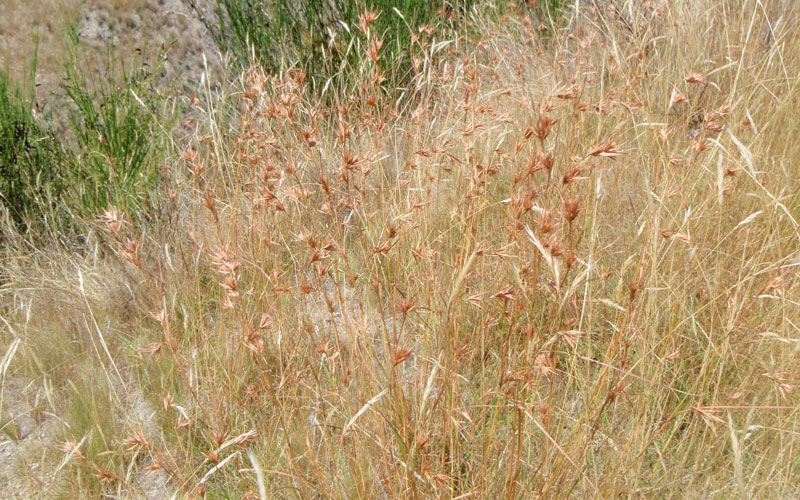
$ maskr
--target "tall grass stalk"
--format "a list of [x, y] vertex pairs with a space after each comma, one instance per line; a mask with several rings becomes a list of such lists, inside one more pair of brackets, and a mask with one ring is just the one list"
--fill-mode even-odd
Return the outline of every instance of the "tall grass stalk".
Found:
[[[135, 222], [121, 206], [104, 208], [96, 227], [113, 251], [85, 257], [58, 254], [29, 261], [6, 249], [3, 324], [21, 344], [6, 377], [49, 388], [65, 445], [40, 461], [50, 483], [71, 496], [135, 495], [146, 477], [157, 477], [158, 495], [188, 498], [732, 498], [795, 498], [798, 493], [798, 269], [798, 78], [800, 67], [799, 7], [793, 1], [679, 1], [581, 4], [544, 35], [526, 11], [511, 6], [469, 18], [476, 34], [452, 42], [429, 35], [419, 37], [419, 66], [408, 86], [413, 99], [393, 101], [381, 88], [381, 45], [357, 45], [360, 91], [320, 96], [301, 67], [273, 74], [256, 64], [223, 89], [224, 108], [198, 98], [205, 125], [168, 167], [163, 217]], [[375, 18], [363, 12], [360, 33], [373, 42]], [[90, 367], [105, 381], [92, 385], [76, 374]], [[59, 363], [47, 364], [57, 346], [70, 346]], [[62, 380], [74, 380], [73, 396]]]

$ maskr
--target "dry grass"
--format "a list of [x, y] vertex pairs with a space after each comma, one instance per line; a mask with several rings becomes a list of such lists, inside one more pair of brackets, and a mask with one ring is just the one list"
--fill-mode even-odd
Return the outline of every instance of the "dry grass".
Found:
[[352, 89], [332, 87], [324, 100], [310, 94], [299, 70], [271, 78], [253, 69], [221, 96], [195, 101], [206, 117], [195, 140], [171, 166], [163, 221], [136, 228], [110, 208], [81, 255], [51, 254], [22, 259], [22, 242], [10, 242], [3, 265], [4, 385], [27, 383], [43, 420], [58, 420], [60, 435], [34, 458], [20, 456], [5, 482], [48, 486], [55, 495], [131, 497], [224, 498], [796, 498], [798, 472], [798, 279], [798, 82], [800, 47], [797, 5], [790, 1], [734, 1], [603, 2], [600, 12], [579, 1], [554, 33], [518, 13], [474, 15], [480, 36], [444, 42], [419, 34], [415, 79], [404, 100], [389, 102], [376, 83], [375, 49], [365, 50], [361, 81]]

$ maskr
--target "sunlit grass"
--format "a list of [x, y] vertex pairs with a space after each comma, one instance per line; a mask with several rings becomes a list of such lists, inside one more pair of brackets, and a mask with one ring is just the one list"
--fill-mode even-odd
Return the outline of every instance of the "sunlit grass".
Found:
[[198, 97], [193, 104], [203, 117], [196, 136], [167, 167], [163, 218], [136, 224], [119, 206], [106, 209], [92, 226], [82, 255], [55, 252], [22, 258], [22, 240], [11, 239], [3, 266], [5, 380], [28, 380], [59, 425], [59, 441], [33, 460], [44, 471], [33, 476], [74, 496], [252, 498], [794, 498], [797, 470], [798, 240], [798, 56], [797, 5], [779, 2], [631, 2], [597, 11], [580, 2], [548, 26], [512, 8], [473, 14], [471, 35], [444, 41], [418, 33], [419, 68], [406, 97], [392, 101], [381, 85], [380, 44], [365, 43], [355, 83], [338, 87], [335, 99], [315, 93], [299, 68], [273, 76], [254, 66], [218, 94]]

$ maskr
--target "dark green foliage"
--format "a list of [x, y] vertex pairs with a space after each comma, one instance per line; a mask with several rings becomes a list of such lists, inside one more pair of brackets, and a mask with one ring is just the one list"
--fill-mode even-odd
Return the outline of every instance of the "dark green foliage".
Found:
[[356, 28], [359, 14], [366, 10], [382, 14], [370, 28], [384, 43], [381, 53], [381, 70], [391, 84], [402, 84], [411, 71], [410, 52], [412, 37], [422, 25], [441, 27], [449, 24], [473, 4], [474, 0], [333, 0], [327, 1], [305, 0], [218, 0], [214, 17], [202, 13], [193, 0], [185, 0], [198, 14], [222, 50], [229, 52], [241, 64], [246, 66], [254, 56], [255, 61], [269, 71], [274, 72], [287, 65], [298, 64], [306, 70], [314, 84], [320, 86], [330, 77], [340, 72], [364, 54], [350, 49], [354, 37], [363, 37]]
[[18, 88], [11, 88], [7, 73], [0, 71], [0, 202], [8, 211], [12, 221], [20, 228], [28, 227], [27, 221], [37, 218], [44, 205], [62, 194], [64, 188], [61, 172], [64, 155], [58, 142], [43, 126], [38, 123], [33, 114], [33, 85], [26, 94]]

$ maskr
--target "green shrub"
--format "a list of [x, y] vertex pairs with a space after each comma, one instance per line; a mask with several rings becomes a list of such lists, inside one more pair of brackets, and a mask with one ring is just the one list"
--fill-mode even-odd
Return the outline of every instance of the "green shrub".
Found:
[[58, 134], [35, 119], [33, 85], [23, 91], [13, 86], [6, 72], [0, 72], [0, 201], [19, 230], [26, 231], [38, 222], [53, 218], [47, 225], [65, 232], [73, 225], [72, 216], [91, 218], [110, 203], [136, 216], [146, 208], [148, 193], [154, 188], [170, 145], [174, 114], [165, 106], [169, 103], [153, 86], [153, 77], [138, 64], [129, 72], [110, 51], [105, 76], [99, 79], [78, 56], [78, 42], [73, 32], [70, 42], [71, 56], [65, 64], [65, 80], [62, 86], [67, 101], [69, 124], [63, 132]]
[[449, 23], [450, 15], [461, 12], [473, 4], [475, 0], [366, 0], [333, 0], [322, 2], [315, 0], [218, 0], [215, 15], [209, 16], [197, 7], [195, 0], [185, 0], [199, 16], [221, 49], [228, 52], [242, 65], [248, 64], [252, 58], [267, 70], [274, 72], [289, 64], [298, 64], [306, 70], [314, 84], [321, 87], [328, 78], [340, 72], [364, 55], [348, 49], [357, 32], [355, 28], [360, 13], [367, 10], [382, 14], [370, 29], [383, 39], [381, 69], [391, 84], [402, 84], [409, 74], [412, 66], [409, 54], [413, 36], [420, 26], [440, 27]]
[[59, 143], [47, 129], [36, 120], [33, 114], [33, 86], [24, 91], [12, 86], [6, 71], [0, 71], [0, 203], [8, 210], [11, 220], [21, 229], [26, 228], [30, 220], [37, 219], [44, 207], [63, 193], [64, 187], [61, 170], [65, 156]]
[[130, 72], [110, 55], [107, 74], [98, 80], [93, 74], [86, 74], [78, 57], [78, 44], [75, 38], [71, 58], [66, 67], [66, 79], [63, 88], [72, 105], [69, 119], [73, 153], [69, 177], [73, 201], [84, 214], [93, 214], [110, 204], [134, 214], [139, 213], [145, 208], [148, 193], [155, 185], [170, 142], [171, 120], [166, 117], [166, 99], [153, 88], [151, 75], [140, 66]]

